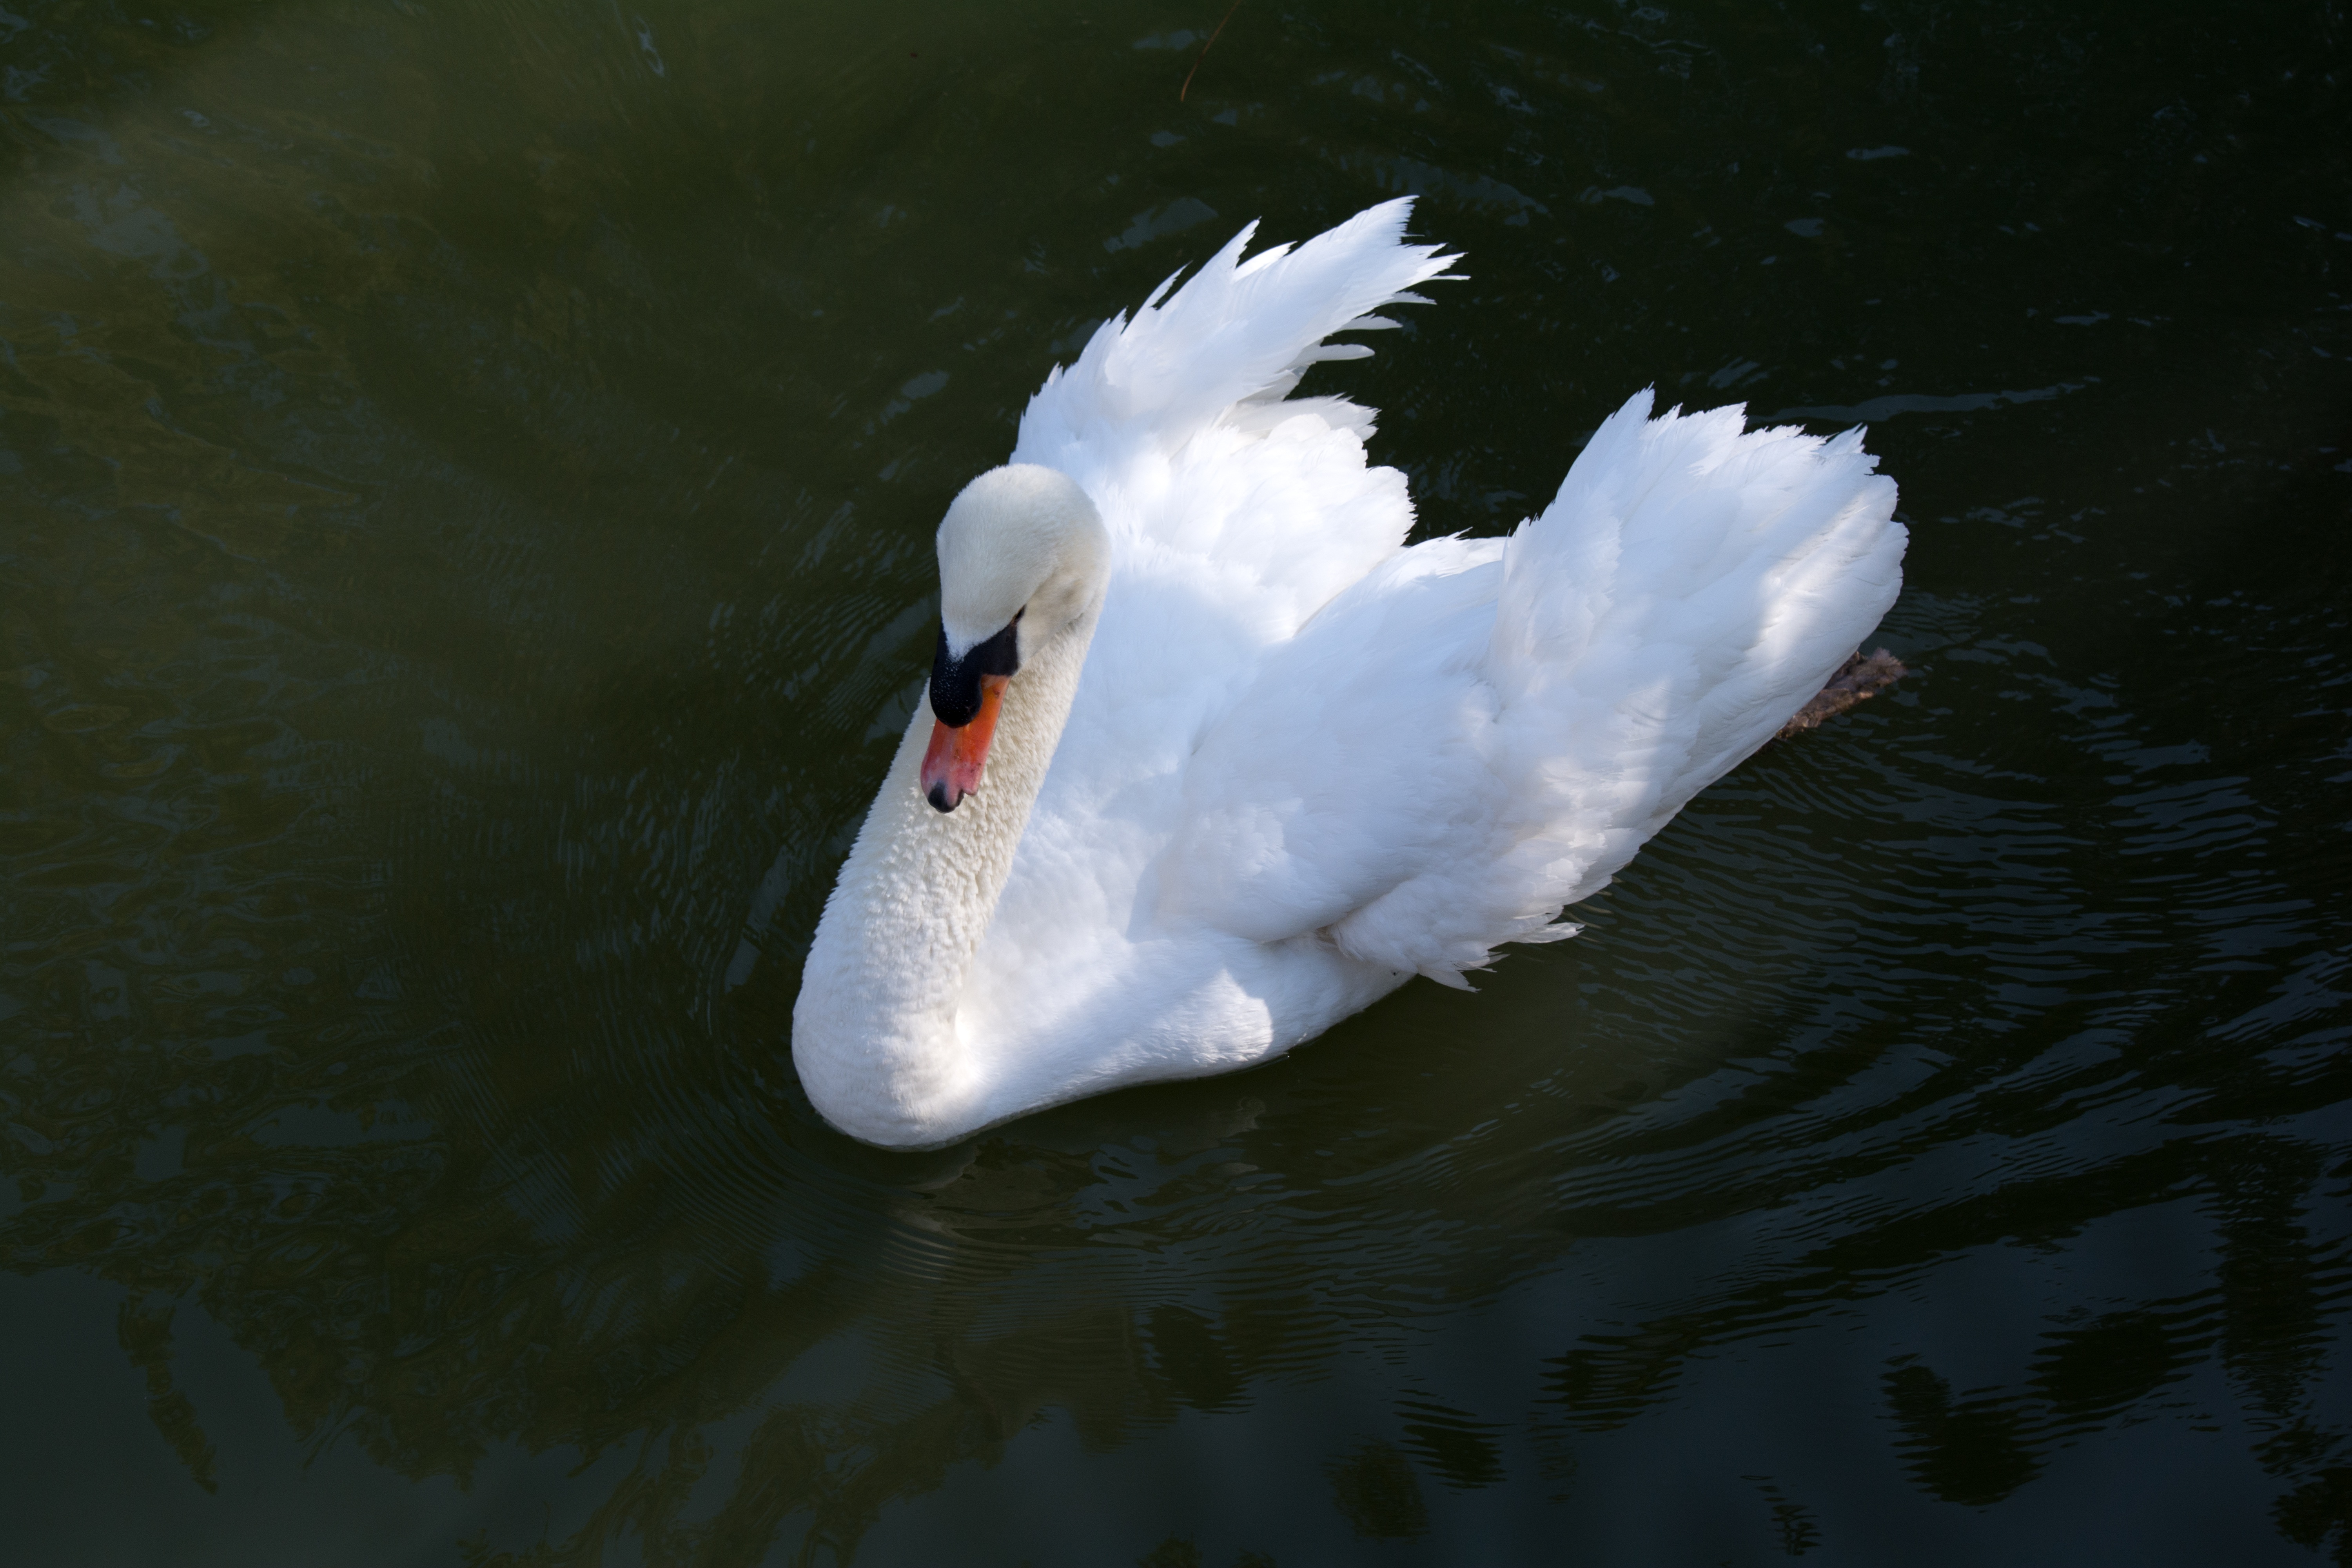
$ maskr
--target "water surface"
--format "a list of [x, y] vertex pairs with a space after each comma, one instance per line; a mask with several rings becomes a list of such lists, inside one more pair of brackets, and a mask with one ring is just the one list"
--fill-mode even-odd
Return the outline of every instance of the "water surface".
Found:
[[[0, 1479], [10, 1557], [42, 1563], [1737, 1563], [2351, 1562], [2352, 1061], [2352, 136], [2343, 7], [1868, 4], [1412, 6], [1244, 0], [1205, 57], [1222, 6], [521, 3], [6, 4], [0, 21]], [[1411, 475], [1425, 532], [1498, 532], [1546, 501], [1587, 431], [1635, 388], [1832, 429], [1861, 420], [1904, 492], [1908, 588], [1877, 637], [1917, 668], [1896, 694], [1757, 757], [1687, 810], [1556, 946], [1515, 952], [1474, 997], [1420, 984], [1262, 1071], [1088, 1101], [920, 1158], [862, 1150], [811, 1115], [787, 1057], [800, 954], [927, 667], [936, 608], [929, 531], [963, 479], [1003, 458], [1026, 393], [1094, 327], [1254, 218], [1292, 240], [1404, 192], [1472, 277], [1318, 383], [1384, 409], [1375, 455]]]

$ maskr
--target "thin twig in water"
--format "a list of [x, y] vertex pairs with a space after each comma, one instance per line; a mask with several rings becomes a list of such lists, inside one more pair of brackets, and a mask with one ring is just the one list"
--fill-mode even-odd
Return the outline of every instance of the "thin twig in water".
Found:
[[1241, 0], [1234, 0], [1224, 16], [1213, 32], [1180, 89], [1180, 102], [1184, 100], [1192, 80], [1196, 74], [1200, 64], [1237, 10]]

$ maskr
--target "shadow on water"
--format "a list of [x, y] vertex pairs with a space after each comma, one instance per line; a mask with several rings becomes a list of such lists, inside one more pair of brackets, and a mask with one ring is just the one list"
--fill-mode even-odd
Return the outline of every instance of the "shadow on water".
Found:
[[[46, 1560], [254, 1558], [257, 1430], [291, 1428], [309, 1488], [363, 1453], [378, 1508], [431, 1520], [415, 1561], [660, 1563], [1524, 1561], [1572, 1538], [1605, 1560], [2116, 1551], [2140, 1561], [2352, 1547], [2339, 1351], [2347, 1292], [2346, 660], [2347, 384], [2341, 16], [2317, 5], [2195, 29], [2111, 6], [2073, 19], [1930, 6], [1243, 13], [1175, 104], [1212, 17], [1165, 9], [466, 6], [377, 4], [0, 10], [9, 167], [0, 177], [0, 1095], [7, 1118], [0, 1258], [25, 1281], [100, 1280], [130, 1395], [104, 1438], [171, 1449], [152, 1530], [75, 1503], [77, 1449], [26, 1419], [26, 1531]], [[928, 530], [961, 479], [1000, 458], [1026, 392], [1099, 321], [1260, 213], [1286, 238], [1404, 189], [1474, 279], [1333, 379], [1389, 411], [1377, 453], [1412, 472], [1428, 531], [1501, 529], [1548, 498], [1573, 442], [1634, 385], [1831, 425], [1864, 418], [1905, 489], [1912, 585], [1881, 633], [1920, 673], [1828, 730], [1774, 745], [1697, 803], [1583, 914], [1585, 938], [1509, 959], [1474, 1000], [1420, 985], [1262, 1071], [1070, 1106], [930, 1157], [883, 1156], [831, 1134], [800, 1099], [786, 1054], [799, 952], [917, 689], [933, 614]], [[223, 1416], [231, 1362], [267, 1379], [260, 1417]]]

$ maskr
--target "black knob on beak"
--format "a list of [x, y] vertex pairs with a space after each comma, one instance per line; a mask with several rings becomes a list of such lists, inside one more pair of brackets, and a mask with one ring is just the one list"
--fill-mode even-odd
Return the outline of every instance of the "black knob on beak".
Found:
[[929, 686], [929, 700], [938, 721], [955, 729], [970, 724], [980, 710], [982, 676], [1012, 677], [1019, 668], [1017, 630], [1022, 616], [1017, 612], [1013, 621], [997, 633], [966, 651], [960, 658], [950, 655], [945, 625], [941, 625]]

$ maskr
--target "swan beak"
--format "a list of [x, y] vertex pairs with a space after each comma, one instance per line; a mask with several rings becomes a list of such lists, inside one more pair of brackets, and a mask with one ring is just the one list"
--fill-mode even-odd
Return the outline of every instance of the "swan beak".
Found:
[[968, 723], [955, 727], [937, 722], [920, 770], [921, 788], [929, 804], [942, 814], [953, 811], [965, 795], [976, 793], [1001, 707], [1003, 693], [1009, 678], [1002, 675], [981, 676], [979, 710]]

